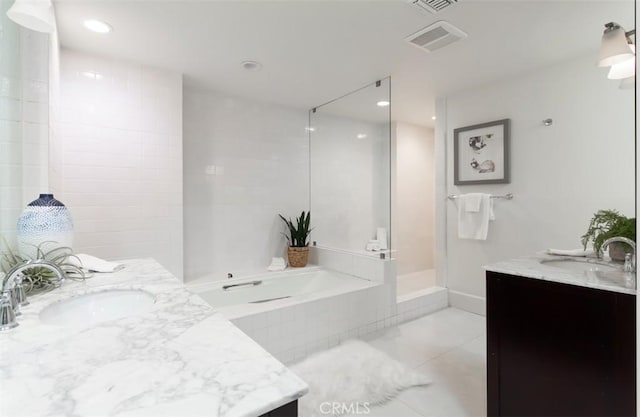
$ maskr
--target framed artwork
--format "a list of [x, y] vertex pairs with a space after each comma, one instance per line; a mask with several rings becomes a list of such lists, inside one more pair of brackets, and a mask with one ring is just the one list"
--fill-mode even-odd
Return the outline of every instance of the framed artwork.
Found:
[[510, 182], [509, 144], [510, 138], [510, 118], [454, 129], [454, 185], [497, 184]]

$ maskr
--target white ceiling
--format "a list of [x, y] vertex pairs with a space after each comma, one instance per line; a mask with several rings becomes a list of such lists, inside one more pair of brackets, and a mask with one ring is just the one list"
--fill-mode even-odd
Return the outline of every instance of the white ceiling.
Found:
[[[309, 109], [388, 75], [392, 76], [392, 115], [394, 119], [427, 126], [432, 125], [436, 97], [533, 70], [591, 52], [595, 62], [599, 40], [604, 23], [615, 20], [629, 30], [633, 25], [633, 0], [536, 0], [504, 0], [500, 1], [464, 0], [437, 15], [421, 12], [404, 0], [384, 1], [317, 1], [89, 0], [55, 0], [55, 5], [62, 47], [132, 61], [184, 73], [186, 84], [263, 101]], [[449, 21], [469, 34], [468, 38], [429, 54], [405, 42], [403, 38], [438, 20]], [[87, 17], [103, 20], [114, 26], [114, 31], [106, 36], [88, 32], [81, 24]], [[245, 60], [257, 60], [265, 66], [258, 72], [245, 71], [239, 64]]]

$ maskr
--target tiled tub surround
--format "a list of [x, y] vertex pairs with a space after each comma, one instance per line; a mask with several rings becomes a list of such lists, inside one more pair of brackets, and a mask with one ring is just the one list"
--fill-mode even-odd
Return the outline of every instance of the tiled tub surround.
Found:
[[[347, 275], [344, 284], [293, 297], [260, 304], [241, 304], [220, 308], [219, 312], [226, 317], [281, 361], [288, 363], [300, 360], [314, 352], [334, 346], [347, 339], [362, 336], [447, 307], [448, 301], [446, 289], [434, 289], [431, 296], [396, 305], [396, 294], [395, 260], [382, 261], [369, 256], [313, 247], [310, 256], [311, 262], [321, 266], [323, 271], [341, 276]], [[313, 266], [299, 270], [289, 269], [284, 277], [318, 269]], [[243, 282], [254, 280], [257, 276], [253, 276], [227, 282]], [[226, 281], [208, 284], [213, 288], [227, 283]], [[204, 287], [192, 287], [198, 292]], [[354, 281], [362, 281], [358, 286]]]
[[633, 274], [629, 273], [626, 282], [623, 280], [617, 283], [612, 281], [599, 278], [598, 274], [591, 272], [573, 272], [549, 265], [543, 263], [546, 261], [558, 261], [556, 260], [598, 263], [603, 263], [615, 267], [621, 271], [623, 266], [619, 263], [611, 262], [607, 262], [594, 258], [578, 258], [563, 256], [554, 256], [543, 254], [538, 254], [534, 256], [518, 258], [486, 265], [484, 269], [488, 271], [543, 280], [623, 293], [635, 295], [636, 293]]
[[[99, 275], [84, 282], [67, 282], [58, 290], [29, 299], [32, 304], [23, 309], [18, 328], [0, 334], [0, 384], [2, 388], [1, 415], [20, 416], [88, 415], [147, 416], [177, 415], [184, 416], [256, 416], [294, 400], [307, 392], [306, 384], [229, 322], [218, 314], [199, 297], [185, 289], [180, 282], [157, 263], [150, 259], [125, 262], [127, 268], [116, 273]], [[147, 313], [83, 327], [44, 325], [37, 316], [43, 308], [57, 301], [106, 289], [143, 289], [155, 296], [155, 305]]]

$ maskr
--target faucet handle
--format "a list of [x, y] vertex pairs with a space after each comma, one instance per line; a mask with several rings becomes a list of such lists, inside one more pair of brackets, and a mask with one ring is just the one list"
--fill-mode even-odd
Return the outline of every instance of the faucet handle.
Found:
[[3, 291], [0, 297], [0, 331], [5, 331], [13, 328], [19, 325], [16, 319], [15, 313], [12, 305], [11, 296], [9, 291]]
[[634, 255], [630, 253], [626, 253], [625, 256], [624, 266], [623, 268], [624, 272], [634, 272], [635, 267], [634, 269], [635, 264], [634, 259]]
[[24, 306], [29, 305], [23, 283], [22, 277], [18, 277], [15, 282], [16, 284], [14, 289], [17, 303], [21, 306]]

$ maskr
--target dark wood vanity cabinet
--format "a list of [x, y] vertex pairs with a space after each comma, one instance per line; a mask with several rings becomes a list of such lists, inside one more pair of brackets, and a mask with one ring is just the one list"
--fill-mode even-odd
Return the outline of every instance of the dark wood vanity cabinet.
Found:
[[298, 417], [298, 406], [297, 401], [291, 402], [269, 412], [260, 416], [261, 417]]
[[489, 416], [636, 416], [636, 317], [635, 296], [626, 294], [491, 272], [487, 272], [487, 410]]

